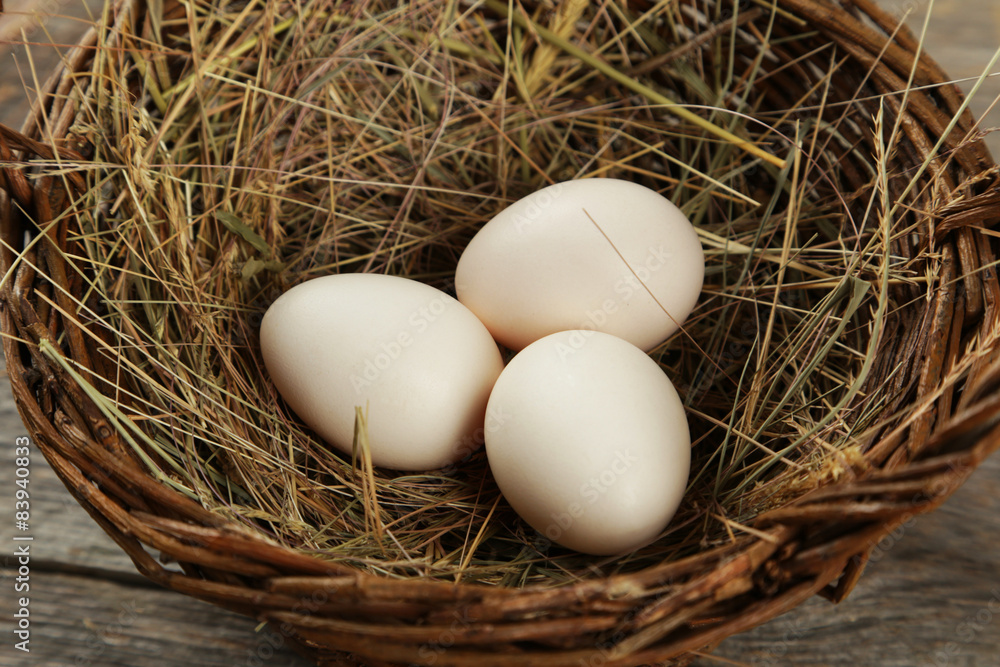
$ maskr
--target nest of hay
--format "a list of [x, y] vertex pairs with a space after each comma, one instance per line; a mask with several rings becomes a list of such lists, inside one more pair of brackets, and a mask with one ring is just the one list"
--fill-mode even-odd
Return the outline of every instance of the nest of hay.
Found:
[[[372, 664], [631, 665], [685, 658], [819, 593], [839, 601], [860, 577], [869, 549], [898, 523], [940, 504], [998, 446], [996, 222], [1000, 216], [998, 173], [962, 97], [913, 36], [868, 0], [704, 0], [546, 3], [456, 2], [152, 3], [118, 0], [50, 78], [22, 131], [0, 128], [3, 342], [15, 398], [30, 433], [74, 496], [150, 578], [168, 587], [270, 623], [317, 664], [338, 664], [349, 655]], [[407, 276], [449, 291], [457, 257], [478, 228], [515, 199], [556, 181], [602, 177], [628, 178], [665, 193], [692, 218], [707, 253], [703, 298], [684, 329], [650, 354], [680, 389], [693, 435], [692, 480], [678, 515], [657, 542], [625, 557], [596, 559], [559, 548], [521, 522], [495, 489], [482, 450], [446, 470], [404, 474], [361, 468], [324, 445], [282, 404], [261, 363], [256, 330], [269, 303], [294, 284], [329, 273], [367, 271]]]

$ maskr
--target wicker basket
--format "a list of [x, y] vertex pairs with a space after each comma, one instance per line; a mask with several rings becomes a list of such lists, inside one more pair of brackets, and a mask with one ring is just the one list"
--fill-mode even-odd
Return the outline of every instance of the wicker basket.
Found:
[[[940, 258], [933, 298], [908, 300], [897, 309], [878, 355], [875, 383], [895, 368], [900, 400], [885, 409], [906, 416], [865, 448], [863, 473], [845, 476], [759, 516], [753, 532], [726, 545], [643, 570], [554, 587], [507, 588], [375, 576], [285, 548], [234, 525], [150, 477], [124, 447], [117, 432], [66, 367], [53, 362], [52, 350], [61, 350], [84, 379], [111, 376], [95, 352], [94, 331], [69, 297], [83, 288], [72, 263], [74, 216], [64, 214], [81, 182], [80, 171], [61, 171], [65, 163], [87, 163], [87, 142], [70, 131], [86, 91], [96, 34], [91, 32], [51, 78], [21, 133], [0, 128], [0, 160], [41, 161], [36, 166], [9, 164], [0, 171], [4, 350], [15, 399], [29, 432], [74, 497], [133, 560], [140, 573], [163, 586], [271, 624], [299, 651], [319, 664], [547, 665], [632, 665], [689, 659], [691, 654], [789, 610], [816, 593], [838, 602], [856, 585], [872, 545], [900, 523], [943, 502], [1000, 443], [998, 285], [995, 238], [980, 232], [1000, 221], [1000, 179], [969, 112], [962, 112], [948, 135], [949, 123], [962, 108], [962, 96], [928, 55], [914, 63], [917, 41], [870, 0], [780, 0], [774, 20], [775, 35], [789, 22], [814, 28], [813, 42], [778, 52], [791, 59], [833, 42], [844, 60], [829, 91], [831, 102], [854, 101], [875, 115], [878, 97], [903, 89], [912, 69], [918, 90], [911, 91], [901, 124], [907, 138], [893, 165], [898, 171], [917, 170], [941, 139], [940, 157], [931, 160], [912, 211], [914, 244], [935, 244]], [[146, 13], [161, 4], [119, 0], [109, 15], [139, 36], [151, 29]], [[811, 85], [808, 71], [761, 83], [778, 106]], [[868, 176], [844, 162], [844, 178], [860, 189]], [[871, 128], [858, 123], [853, 141], [872, 146]], [[900, 111], [899, 96], [883, 97], [890, 118]], [[163, 12], [183, 17], [183, 5], [167, 2]], [[180, 565], [182, 571], [162, 566], [151, 552]]]

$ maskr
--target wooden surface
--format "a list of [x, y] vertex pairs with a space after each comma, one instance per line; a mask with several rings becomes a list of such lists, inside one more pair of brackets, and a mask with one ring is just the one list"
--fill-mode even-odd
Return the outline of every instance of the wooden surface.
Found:
[[[41, 666], [47, 667], [114, 666], [130, 667], [231, 666], [305, 667], [308, 663], [277, 645], [271, 632], [255, 632], [255, 622], [151, 585], [138, 575], [129, 560], [74, 502], [34, 448], [30, 465], [31, 522], [29, 532], [16, 531], [14, 520], [14, 439], [25, 434], [5, 380], [0, 378], [0, 592], [0, 667]], [[937, 666], [1000, 667], [1000, 458], [994, 456], [940, 511], [911, 521], [877, 547], [871, 564], [849, 600], [836, 606], [817, 598], [757, 629], [728, 639], [713, 655], [698, 659], [697, 666], [726, 665]], [[30, 16], [15, 13], [35, 6], [49, 14], [88, 15], [80, 0], [6, 0], [7, 15], [0, 15], [0, 121], [18, 126], [26, 109], [23, 82], [34, 88], [24, 49], [8, 48], [3, 42], [21, 41], [22, 29], [29, 42], [71, 44], [86, 24], [64, 16], [48, 20], [43, 28]], [[1000, 42], [1000, 3], [995, 0], [936, 0], [927, 48], [956, 79], [979, 76]], [[30, 570], [30, 654], [14, 649], [14, 612], [17, 607], [15, 547], [14, 534], [32, 536]], [[1000, 92], [1000, 77], [992, 77], [972, 107], [982, 117]], [[36, 45], [31, 52], [41, 79], [56, 60], [60, 50]], [[930, 5], [923, 0], [883, 0], [883, 5], [898, 14], [912, 7], [919, 15]], [[1000, 125], [1000, 113], [993, 109], [984, 116], [984, 127]], [[1000, 132], [989, 139], [994, 153], [1000, 155]]]

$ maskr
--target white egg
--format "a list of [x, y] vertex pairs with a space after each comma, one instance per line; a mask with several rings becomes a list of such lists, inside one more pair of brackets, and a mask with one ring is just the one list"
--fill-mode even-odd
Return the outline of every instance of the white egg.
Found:
[[638, 348], [614, 336], [594, 331], [565, 331], [545, 337], [526, 347], [509, 362], [494, 386], [488, 405], [490, 419], [486, 434], [486, 450], [491, 470], [504, 497], [526, 522], [550, 540], [580, 552], [599, 555], [624, 554], [650, 543], [664, 530], [680, 504], [689, 476], [691, 442], [685, 413], [675, 388], [656, 363]]
[[674, 333], [694, 308], [704, 280], [704, 255], [694, 227], [673, 203], [649, 188], [627, 181], [597, 178], [566, 182], [544, 188], [512, 204], [487, 223], [473, 238], [460, 258], [456, 272], [457, 298], [479, 317], [499, 342], [515, 351], [550, 333], [573, 329], [597, 330], [616, 335], [648, 351]]
[[458, 460], [479, 447], [488, 395], [504, 364], [496, 344], [480, 321], [453, 297], [421, 282], [379, 274], [347, 274], [322, 277], [297, 285], [277, 299], [266, 312], [260, 330], [261, 350], [267, 370], [282, 397], [297, 415], [322, 438], [345, 453], [352, 451], [356, 406], [367, 410], [368, 432], [373, 464], [399, 470], [436, 469]]

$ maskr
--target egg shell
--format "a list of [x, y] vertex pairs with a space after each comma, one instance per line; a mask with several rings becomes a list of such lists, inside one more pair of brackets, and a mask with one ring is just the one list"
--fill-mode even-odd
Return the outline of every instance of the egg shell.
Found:
[[417, 281], [380, 274], [344, 274], [318, 278], [297, 285], [279, 297], [265, 313], [260, 330], [261, 352], [270, 377], [289, 407], [323, 439], [348, 455], [352, 449], [356, 405], [365, 409], [373, 464], [399, 470], [430, 470], [455, 462], [479, 447], [487, 398], [504, 364], [497, 345], [481, 322], [452, 296]]
[[630, 552], [651, 542], [664, 530], [680, 504], [689, 477], [691, 444], [686, 416], [676, 390], [659, 366], [638, 348], [612, 335], [585, 330], [556, 333], [534, 342], [514, 357], [497, 380], [489, 401], [486, 449], [490, 467], [504, 498], [528, 524], [554, 542], [587, 554], [610, 555]]
[[650, 189], [630, 181], [596, 178], [554, 184], [520, 199], [495, 216], [475, 235], [462, 254], [456, 270], [457, 298], [479, 317], [499, 342], [515, 351], [553, 332], [576, 329], [592, 329], [616, 335], [648, 351], [672, 335], [695, 307], [704, 280], [704, 255], [696, 231], [681, 211], [665, 197]]

